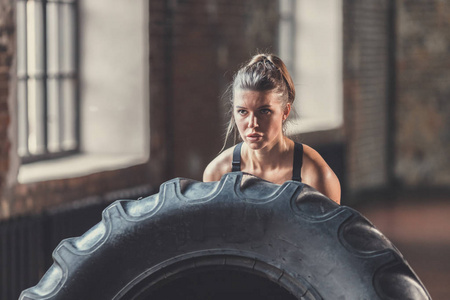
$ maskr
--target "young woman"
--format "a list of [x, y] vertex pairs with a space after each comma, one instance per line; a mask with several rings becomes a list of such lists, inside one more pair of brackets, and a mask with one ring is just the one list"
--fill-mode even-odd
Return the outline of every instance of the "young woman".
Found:
[[240, 171], [248, 173], [277, 184], [290, 180], [300, 181], [313, 187], [336, 202], [340, 204], [340, 184], [338, 178], [320, 155], [313, 149], [307, 145], [296, 143], [284, 135], [285, 122], [290, 113], [295, 96], [295, 90], [293, 82], [282, 60], [273, 54], [258, 54], [251, 59], [249, 63], [240, 69], [235, 75], [231, 89], [231, 97], [232, 114], [227, 133], [226, 140], [237, 130], [243, 142], [224, 151], [206, 167], [203, 177], [203, 181], [218, 181], [224, 174], [234, 171]]

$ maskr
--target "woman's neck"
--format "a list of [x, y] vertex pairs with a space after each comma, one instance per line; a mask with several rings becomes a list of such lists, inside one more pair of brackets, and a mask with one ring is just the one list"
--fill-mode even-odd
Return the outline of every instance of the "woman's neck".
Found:
[[283, 158], [290, 150], [293, 142], [289, 139], [283, 135], [280, 140], [276, 142], [261, 149], [252, 150], [249, 146], [245, 147], [246, 151], [246, 157], [245, 161], [248, 168], [255, 171], [259, 171], [266, 168], [274, 169], [283, 164]]

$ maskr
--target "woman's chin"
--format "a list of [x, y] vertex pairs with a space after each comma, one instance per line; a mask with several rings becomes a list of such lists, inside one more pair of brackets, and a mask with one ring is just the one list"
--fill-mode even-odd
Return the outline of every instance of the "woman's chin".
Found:
[[263, 141], [260, 140], [256, 141], [248, 141], [247, 139], [246, 143], [249, 148], [253, 150], [257, 150], [263, 148], [264, 144]]

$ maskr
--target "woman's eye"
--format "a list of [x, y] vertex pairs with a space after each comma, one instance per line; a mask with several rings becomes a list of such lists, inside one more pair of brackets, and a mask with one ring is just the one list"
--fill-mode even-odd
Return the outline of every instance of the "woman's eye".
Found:
[[259, 111], [263, 114], [267, 114], [271, 113], [271, 110], [269, 109], [262, 109]]
[[240, 115], [244, 115], [248, 112], [245, 110], [239, 109], [241, 110], [237, 110], [237, 113]]

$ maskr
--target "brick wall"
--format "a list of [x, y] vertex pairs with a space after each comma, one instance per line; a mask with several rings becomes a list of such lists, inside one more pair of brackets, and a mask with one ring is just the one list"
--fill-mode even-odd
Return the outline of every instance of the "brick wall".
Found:
[[443, 1], [399, 1], [344, 1], [344, 60], [345, 122], [347, 146], [347, 180], [350, 191], [381, 189], [392, 187], [398, 190], [413, 190], [424, 189], [447, 190], [450, 182], [450, 103], [450, 58], [448, 54], [450, 49], [450, 3]]
[[388, 169], [387, 165], [389, 148], [388, 139], [387, 99], [389, 90], [388, 85], [389, 72], [388, 65], [388, 1], [380, 1], [367, 0], [363, 1], [344, 1], [344, 90], [345, 124], [347, 168], [347, 182], [350, 192], [378, 188], [387, 185]]
[[397, 69], [396, 138], [396, 158], [395, 173], [398, 181], [406, 187], [411, 188], [418, 185], [431, 187], [444, 186], [448, 187], [450, 183], [450, 54], [450, 2], [446, 1], [397, 1]]
[[[10, 159], [9, 155], [11, 142], [9, 136], [11, 120], [9, 112], [11, 108], [9, 104], [11, 94], [13, 93], [13, 87], [9, 78], [13, 75], [13, 63], [15, 55], [15, 35], [14, 12], [14, 8], [13, 1], [5, 0], [0, 0], [0, 191], [5, 188], [10, 164]], [[0, 192], [0, 217], [3, 211], [8, 210], [9, 199], [6, 199]]]

